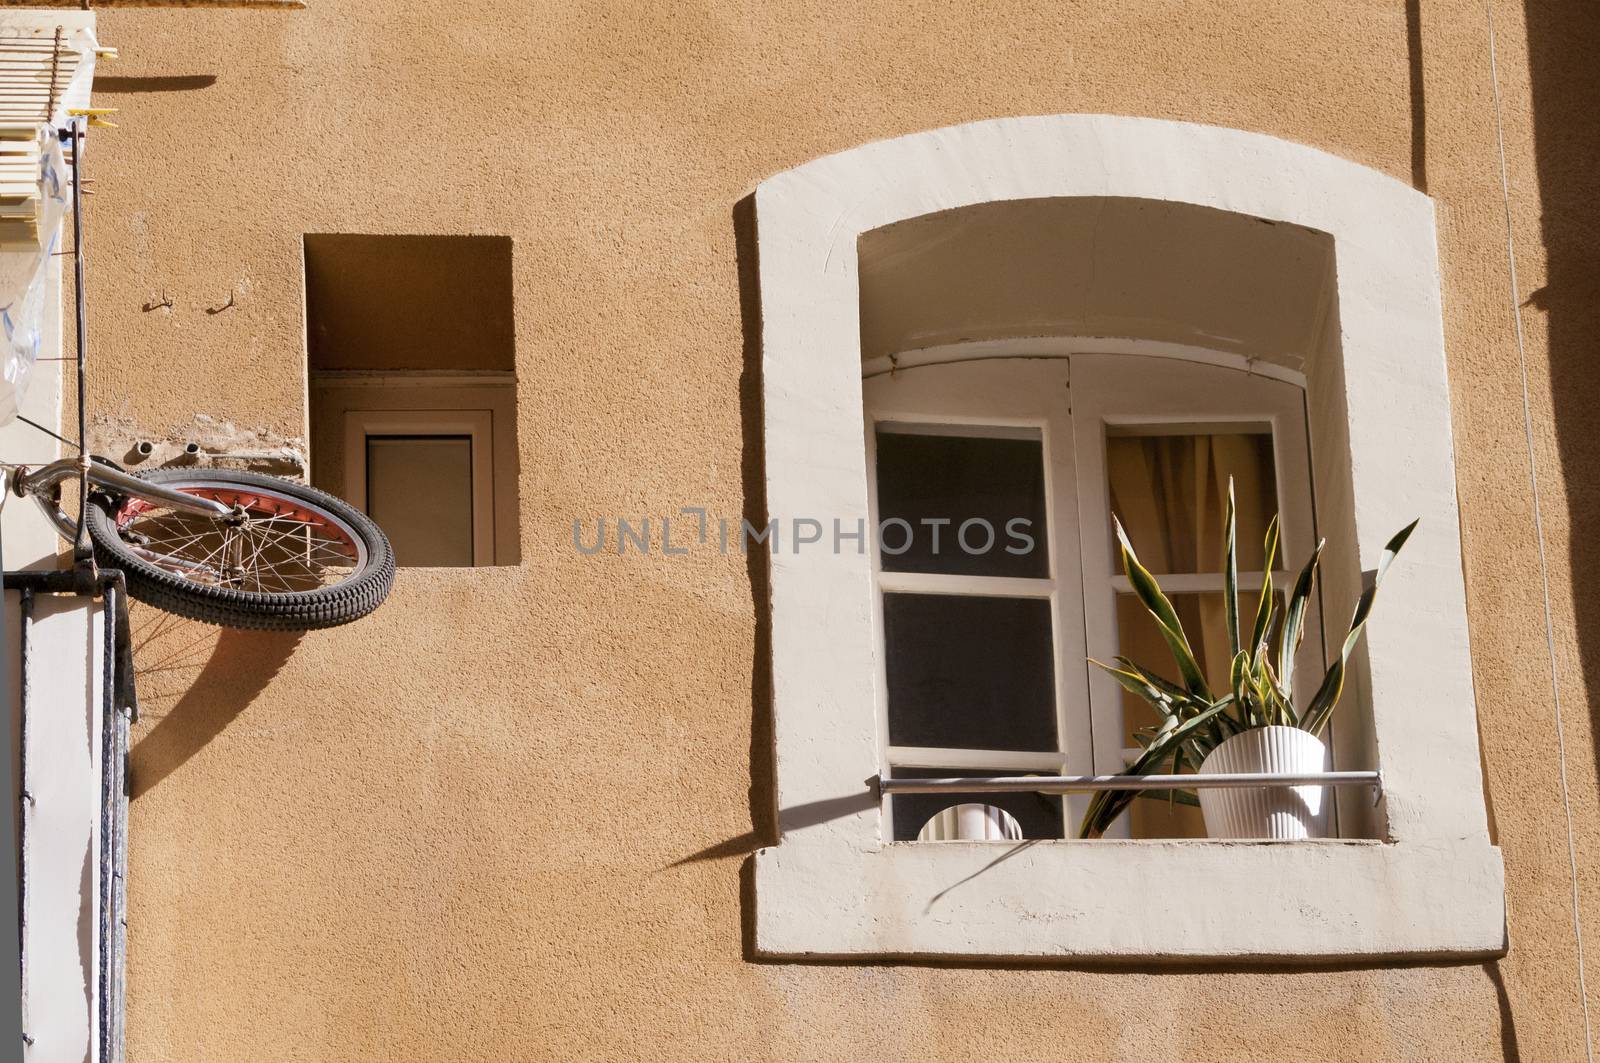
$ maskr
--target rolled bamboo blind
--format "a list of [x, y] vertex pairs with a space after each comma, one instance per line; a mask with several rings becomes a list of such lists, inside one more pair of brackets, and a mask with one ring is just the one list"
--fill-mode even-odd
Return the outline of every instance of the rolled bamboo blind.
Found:
[[35, 25], [17, 24], [10, 15], [0, 26], [0, 251], [38, 250], [42, 237], [39, 225], [41, 198], [47, 193], [44, 161], [57, 129], [67, 121], [71, 113], [88, 109], [94, 58], [98, 49], [89, 30], [48, 25], [48, 18]]

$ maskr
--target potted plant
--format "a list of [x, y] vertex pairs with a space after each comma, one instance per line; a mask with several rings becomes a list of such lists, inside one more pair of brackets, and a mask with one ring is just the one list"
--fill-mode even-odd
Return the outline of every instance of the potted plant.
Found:
[[[1359, 597], [1344, 643], [1313, 694], [1296, 709], [1295, 655], [1300, 645], [1324, 543], [1320, 541], [1296, 580], [1286, 608], [1281, 607], [1271, 579], [1278, 548], [1278, 517], [1274, 517], [1266, 533], [1263, 585], [1249, 631], [1242, 627], [1238, 593], [1233, 486], [1230, 478], [1226, 514], [1224, 610], [1231, 667], [1223, 683], [1214, 685], [1204, 676], [1174, 608], [1154, 577], [1141, 565], [1119, 520], [1115, 524], [1124, 566], [1134, 592], [1151, 615], [1172, 654], [1181, 681], [1174, 682], [1120, 655], [1114, 665], [1091, 660], [1153, 707], [1161, 723], [1137, 736], [1144, 751], [1124, 772], [1130, 775], [1152, 775], [1165, 768], [1178, 775], [1188, 768], [1201, 774], [1242, 772], [1303, 773], [1327, 770], [1328, 752], [1320, 738], [1342, 693], [1348, 660], [1364, 628], [1383, 575], [1416, 526], [1415, 520], [1387, 542], [1372, 583]], [[1197, 787], [1199, 798], [1183, 793], [1184, 802], [1200, 805], [1211, 838], [1307, 838], [1327, 835], [1327, 804], [1324, 786], [1235, 788]], [[1090, 802], [1080, 828], [1081, 838], [1099, 838], [1136, 797], [1136, 791], [1098, 791]]]

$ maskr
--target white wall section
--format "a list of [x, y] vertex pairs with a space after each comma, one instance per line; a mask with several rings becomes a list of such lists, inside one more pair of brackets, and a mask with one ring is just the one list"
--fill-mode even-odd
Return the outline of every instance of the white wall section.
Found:
[[[30, 797], [21, 813], [26, 816], [24, 946], [27, 958], [22, 997], [23, 1031], [33, 1040], [26, 1053], [27, 1063], [83, 1063], [97, 1042], [98, 892], [102, 733], [103, 603], [87, 598], [37, 594], [30, 642], [27, 762]], [[5, 593], [8, 713], [15, 720], [20, 696], [19, 593]]]

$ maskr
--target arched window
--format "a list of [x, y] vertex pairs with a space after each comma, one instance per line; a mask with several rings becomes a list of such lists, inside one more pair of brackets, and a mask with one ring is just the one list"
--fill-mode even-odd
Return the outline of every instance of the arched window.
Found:
[[[765, 182], [756, 192], [768, 515], [848, 528], [897, 519], [915, 530], [930, 516], [954, 554], [883, 531], [884, 548], [782, 549], [771, 557], [773, 705], [781, 843], [756, 855], [756, 949], [767, 954], [1134, 957], [1484, 955], [1504, 949], [1503, 871], [1488, 835], [1477, 750], [1431, 202], [1388, 177], [1297, 144], [1211, 127], [1097, 115], [978, 122], [873, 144], [815, 161]], [[1333, 737], [1337, 766], [1383, 772], [1382, 803], [1341, 792], [1337, 841], [1269, 844], [1160, 840], [1187, 833], [1182, 823], [1135, 815], [1124, 839], [1074, 842], [1072, 807], [1009, 806], [1031, 843], [918, 844], [919, 822], [959, 796], [928, 806], [871, 800], [873, 777], [887, 770], [1116, 771], [1126, 753], [1132, 709], [1083, 660], [1126, 650], [1143, 656], [1108, 533], [1115, 508], [1204, 638], [1214, 601], [1218, 485], [1233, 474], [1245, 523], [1257, 529], [1273, 509], [1284, 513], [1289, 570], [1325, 535], [1322, 613], [1342, 627], [1387, 536], [1416, 517], [1422, 520], [1368, 630]], [[993, 518], [1029, 514], [1032, 550]], [[1231, 918], [1211, 898], [1252, 896]], [[966, 551], [984, 540], [981, 518], [992, 524], [999, 548]]]

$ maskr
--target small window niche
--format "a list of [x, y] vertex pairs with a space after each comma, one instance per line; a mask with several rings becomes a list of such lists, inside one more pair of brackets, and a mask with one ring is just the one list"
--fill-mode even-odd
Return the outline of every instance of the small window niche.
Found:
[[307, 234], [304, 249], [312, 482], [367, 512], [390, 535], [399, 565], [409, 567], [467, 567], [515, 564], [519, 562], [515, 347], [511, 238], [497, 236]]

